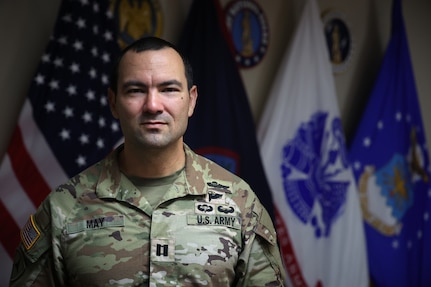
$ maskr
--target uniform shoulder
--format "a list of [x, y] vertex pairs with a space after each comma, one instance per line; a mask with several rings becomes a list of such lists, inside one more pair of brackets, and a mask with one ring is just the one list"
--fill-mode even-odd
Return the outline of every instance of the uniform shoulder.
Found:
[[206, 189], [210, 192], [223, 192], [228, 194], [226, 195], [236, 202], [236, 203], [243, 211], [252, 210], [260, 216], [262, 204], [260, 202], [255, 193], [247, 182], [237, 175], [217, 163], [194, 152], [190, 148], [186, 148], [187, 160], [194, 164], [186, 164], [186, 171], [191, 187], [200, 186], [201, 181], [204, 184]]
[[108, 156], [96, 163], [88, 167], [72, 177], [65, 182], [56, 187], [56, 192], [69, 192], [72, 196], [76, 197], [78, 193], [89, 189], [93, 189], [98, 183], [104, 180], [111, 180], [118, 177], [120, 172], [118, 168], [118, 164], [116, 158], [116, 151], [112, 151]]
[[202, 172], [208, 176], [226, 181], [229, 181], [235, 183], [241, 182], [245, 182], [245, 181], [227, 168], [214, 161], [194, 152], [187, 146], [185, 146], [186, 156], [189, 161], [193, 162], [193, 167], [194, 171], [198, 172]]
[[76, 204], [78, 200], [84, 197], [95, 198], [95, 190], [97, 185], [100, 180], [101, 176], [106, 165], [105, 159], [87, 168], [56, 187], [54, 189], [49, 195], [45, 201], [51, 206], [55, 206], [59, 209], [69, 210], [73, 208]]

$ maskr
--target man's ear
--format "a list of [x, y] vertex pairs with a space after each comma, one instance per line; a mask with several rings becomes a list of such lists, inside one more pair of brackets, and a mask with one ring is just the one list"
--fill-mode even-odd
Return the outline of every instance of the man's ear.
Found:
[[193, 85], [189, 92], [190, 101], [189, 104], [188, 116], [191, 117], [193, 114], [196, 104], [198, 95], [197, 86], [195, 85]]
[[118, 112], [116, 110], [116, 95], [112, 89], [110, 88], [108, 88], [108, 100], [111, 112], [114, 118], [118, 119]]

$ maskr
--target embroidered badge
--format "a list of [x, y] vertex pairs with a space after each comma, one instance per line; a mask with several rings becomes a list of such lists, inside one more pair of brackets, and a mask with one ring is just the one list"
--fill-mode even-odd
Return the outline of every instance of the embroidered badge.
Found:
[[172, 238], [160, 238], [158, 239], [153, 239], [151, 242], [151, 260], [154, 262], [171, 262], [175, 261], [175, 240]]
[[215, 204], [224, 204], [226, 200], [225, 193], [215, 191], [211, 190], [210, 189], [207, 195], [206, 200], [208, 203]]
[[23, 244], [27, 250], [31, 249], [31, 248], [36, 242], [39, 238], [41, 234], [34, 221], [33, 215], [31, 215], [24, 227], [21, 231], [21, 239]]
[[195, 213], [200, 214], [214, 214], [215, 212], [215, 208], [214, 204], [210, 204], [202, 202], [196, 202], [195, 205]]
[[234, 213], [235, 210], [234, 207], [230, 206], [220, 205], [218, 206], [217, 207], [217, 213], [225, 214], [229, 214]]

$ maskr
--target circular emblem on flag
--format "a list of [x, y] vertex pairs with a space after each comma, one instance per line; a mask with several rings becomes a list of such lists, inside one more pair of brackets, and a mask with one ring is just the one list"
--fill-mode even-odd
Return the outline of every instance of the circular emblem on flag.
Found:
[[269, 30], [266, 18], [260, 6], [254, 1], [248, 0], [246, 1], [232, 1], [226, 8], [226, 23], [231, 35], [233, 44], [235, 51], [235, 60], [239, 65], [240, 67], [247, 68], [257, 65], [263, 58], [267, 51], [269, 42]]
[[365, 165], [363, 170], [359, 174], [359, 190], [361, 198], [361, 207], [363, 216], [366, 222], [370, 225], [377, 231], [386, 236], [393, 236], [398, 235], [402, 232], [403, 226], [403, 222], [409, 211], [415, 205], [415, 191], [416, 185], [420, 182], [428, 182], [430, 179], [427, 172], [426, 161], [427, 156], [425, 152], [417, 141], [416, 129], [412, 128], [410, 136], [410, 140], [411, 146], [406, 154], [396, 153], [386, 162], [381, 166], [369, 165]]
[[155, 36], [160, 37], [163, 29], [163, 19], [159, 3], [157, 0], [114, 0], [111, 4], [111, 10], [115, 19], [116, 25], [116, 33], [119, 46], [123, 48], [134, 41], [145, 36]]
[[284, 190], [287, 201], [297, 218], [304, 224], [312, 228], [316, 238], [330, 237], [331, 227], [344, 212], [348, 188], [350, 183], [348, 178], [349, 172], [347, 158], [344, 147], [344, 140], [340, 118], [328, 119], [329, 115], [325, 112], [316, 112], [310, 119], [299, 126], [293, 138], [287, 142], [283, 149], [281, 169]]
[[366, 222], [375, 228], [374, 229], [387, 236], [392, 236], [400, 233], [402, 226], [401, 221], [407, 211], [413, 204], [413, 197], [412, 188], [409, 178], [408, 164], [402, 155], [396, 154], [392, 158], [387, 164], [380, 169], [376, 170], [374, 166], [368, 166], [361, 175], [359, 182], [359, 190], [361, 197], [361, 205], [363, 216]]
[[348, 26], [342, 13], [334, 11], [324, 14], [323, 18], [324, 30], [326, 41], [333, 70], [334, 73], [340, 73], [344, 71], [348, 66], [352, 57], [353, 47], [351, 34]]

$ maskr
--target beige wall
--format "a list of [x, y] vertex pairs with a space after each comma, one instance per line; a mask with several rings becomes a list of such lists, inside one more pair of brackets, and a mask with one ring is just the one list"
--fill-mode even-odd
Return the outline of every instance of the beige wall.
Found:
[[[27, 90], [47, 41], [56, 16], [59, 0], [0, 0], [0, 60], [0, 158], [4, 154]], [[381, 59], [389, 39], [390, 27], [390, 16], [392, 0], [353, 0], [349, 1], [335, 0], [318, 0], [322, 12], [332, 8], [343, 13], [351, 30], [354, 46], [354, 53], [349, 66], [345, 72], [335, 75], [337, 94], [342, 118], [347, 136], [351, 133], [372, 86], [380, 65]], [[256, 67], [241, 71], [255, 119], [257, 124], [280, 60], [290, 40], [294, 24], [298, 19], [297, 9], [301, 0], [257, 0], [265, 12], [269, 24], [270, 34], [270, 43], [269, 50], [263, 61]], [[403, 0], [403, 10], [418, 91], [429, 147], [431, 142], [431, 96], [431, 82], [429, 78], [431, 71], [431, 33], [425, 29], [431, 26], [431, 2], [426, 0]], [[159, 0], [164, 14], [164, 37], [175, 42], [178, 38], [191, 0], [174, 1], [170, 0]], [[224, 5], [229, 0], [222, 0]]]

